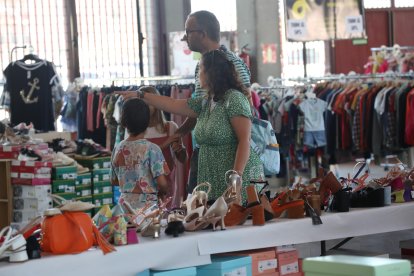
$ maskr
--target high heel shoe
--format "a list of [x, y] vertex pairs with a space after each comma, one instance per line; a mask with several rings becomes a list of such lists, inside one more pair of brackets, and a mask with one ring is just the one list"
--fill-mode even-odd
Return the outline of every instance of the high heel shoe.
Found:
[[201, 230], [207, 227], [206, 223], [204, 221], [200, 221], [203, 216], [205, 211], [205, 207], [201, 206], [193, 210], [184, 217], [183, 224], [186, 231], [194, 231]]
[[160, 238], [160, 228], [161, 230], [160, 222], [158, 217], [154, 217], [156, 218], [152, 218], [152, 220], [148, 225], [147, 227], [141, 230], [141, 235], [144, 237], [148, 237], [152, 236], [155, 240], [156, 239]]
[[225, 225], [224, 218], [228, 211], [228, 206], [223, 196], [220, 196], [214, 203], [214, 204], [210, 206], [203, 217], [202, 216], [201, 221], [203, 221], [207, 223], [206, 227], [211, 224], [212, 224], [213, 228], [213, 232], [214, 230], [215, 232], [217, 223], [220, 222], [220, 224], [221, 230], [225, 230]]
[[246, 188], [247, 197], [248, 205], [247, 203], [247, 208], [251, 208], [252, 218], [252, 224], [256, 226], [260, 226], [265, 224], [265, 213], [263, 205], [261, 205], [256, 190], [255, 185], [248, 185]]
[[325, 176], [324, 176], [320, 183], [319, 192], [321, 203], [323, 205], [327, 205], [327, 198], [328, 198], [330, 194], [334, 194], [343, 188], [341, 184], [332, 172], [331, 171]]
[[251, 213], [251, 209], [246, 208], [235, 203], [233, 203], [230, 207], [229, 205], [229, 210], [227, 214], [225, 215], [224, 220], [226, 226], [233, 226], [240, 225], [244, 224], [248, 217]]
[[225, 174], [225, 181], [230, 188], [227, 193], [224, 197], [225, 199], [229, 197], [234, 197], [236, 198], [231, 201], [238, 204], [241, 205], [242, 200], [241, 196], [242, 184], [242, 179], [238, 172], [234, 170], [228, 170]]
[[[211, 184], [207, 182], [206, 182], [198, 184], [194, 189], [190, 197], [186, 200], [184, 204], [186, 208], [187, 212], [187, 214], [199, 207], [202, 206], [207, 206], [208, 196], [211, 190]], [[207, 187], [207, 191], [199, 190], [202, 187]]]
[[283, 213], [288, 213], [286, 214], [288, 218], [303, 218], [305, 213], [304, 208], [304, 200], [300, 199], [299, 200], [287, 201], [286, 200], [288, 197], [286, 192], [281, 192], [270, 204], [274, 213], [274, 217], [277, 218], [277, 217], [281, 217]]

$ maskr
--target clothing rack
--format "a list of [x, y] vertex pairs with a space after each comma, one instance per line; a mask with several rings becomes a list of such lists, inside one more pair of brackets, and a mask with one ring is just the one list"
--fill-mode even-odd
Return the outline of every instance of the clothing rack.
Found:
[[392, 72], [376, 74], [364, 75], [354, 74], [356, 75], [346, 75], [342, 74], [329, 76], [320, 77], [298, 78], [289, 80], [294, 81], [302, 83], [313, 83], [321, 81], [343, 80], [367, 79], [391, 78], [414, 78], [414, 72], [410, 71], [411, 72], [405, 73]]
[[414, 46], [395, 46], [391, 47], [375, 47], [371, 48], [371, 52], [389, 51], [402, 50], [414, 50]]
[[146, 77], [126, 78], [119, 78], [113, 79], [111, 80], [112, 84], [115, 84], [115, 82], [132, 82], [130, 81], [140, 82], [161, 81], [167, 81], [190, 80], [194, 80], [194, 76], [154, 76], [152, 77]]

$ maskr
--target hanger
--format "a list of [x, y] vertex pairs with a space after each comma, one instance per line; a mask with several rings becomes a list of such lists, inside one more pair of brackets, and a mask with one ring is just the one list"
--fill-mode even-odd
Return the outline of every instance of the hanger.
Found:
[[33, 54], [34, 50], [32, 46], [27, 46], [30, 48], [29, 53], [30, 54], [26, 54], [20, 61], [24, 62], [28, 61], [32, 61], [37, 62], [44, 61], [37, 56], [38, 55]]

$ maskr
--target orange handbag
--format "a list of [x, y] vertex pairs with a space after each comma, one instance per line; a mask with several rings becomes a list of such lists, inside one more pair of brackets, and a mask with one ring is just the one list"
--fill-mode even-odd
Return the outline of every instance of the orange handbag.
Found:
[[115, 248], [107, 242], [92, 222], [91, 218], [85, 212], [62, 212], [64, 213], [53, 216], [49, 216], [44, 219], [41, 226], [42, 232], [42, 238], [41, 243], [42, 251], [57, 254], [68, 254], [79, 253], [87, 250], [94, 245], [98, 244], [104, 254], [115, 251]]

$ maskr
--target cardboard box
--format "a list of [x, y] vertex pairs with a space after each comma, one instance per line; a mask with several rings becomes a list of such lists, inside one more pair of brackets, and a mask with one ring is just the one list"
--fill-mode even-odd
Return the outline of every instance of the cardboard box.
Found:
[[16, 210], [30, 210], [38, 212], [42, 212], [47, 209], [52, 207], [52, 200], [50, 197], [46, 196], [45, 198], [21, 198], [15, 197], [13, 200], [13, 208]]
[[213, 256], [212, 259], [212, 263], [207, 265], [199, 266], [197, 268], [197, 275], [200, 276], [223, 275], [242, 275], [251, 276], [252, 266], [251, 268], [252, 261], [250, 256], [244, 256], [246, 257], [238, 256]]
[[76, 182], [75, 186], [82, 186], [91, 185], [92, 183], [92, 174], [90, 172], [82, 174], [78, 175], [77, 174]]
[[277, 264], [276, 253], [274, 248], [267, 248], [263, 249], [260, 249], [244, 251], [224, 253], [223, 256], [250, 256], [252, 260], [252, 276], [261, 275], [269, 275], [278, 276], [279, 274]]
[[171, 270], [165, 270], [161, 271], [153, 270], [146, 270], [135, 275], [138, 276], [195, 276], [197, 275], [197, 271], [195, 267], [188, 267], [186, 268], [177, 269]]
[[28, 186], [26, 185], [14, 185], [12, 186], [13, 190], [13, 195], [14, 197], [33, 198], [45, 198], [52, 192], [52, 188], [51, 185]]
[[298, 254], [297, 249], [293, 250], [282, 252], [276, 254], [277, 257], [279, 274], [282, 276], [283, 275], [288, 275], [290, 274], [299, 272]]
[[93, 187], [93, 194], [111, 193], [113, 192], [111, 182], [107, 181], [101, 181], [99, 182], [94, 182]]
[[29, 185], [50, 185], [52, 181], [51, 178], [34, 178], [30, 179], [16, 178], [11, 178], [11, 180], [12, 184]]
[[30, 221], [38, 216], [42, 215], [43, 212], [40, 212], [32, 210], [13, 210], [13, 222], [20, 223], [22, 223], [26, 221]]
[[77, 197], [91, 196], [92, 194], [92, 186], [90, 185], [88, 186], [77, 186], [76, 185], [75, 190]]
[[111, 192], [112, 193], [98, 194], [93, 194], [92, 198], [93, 200], [93, 202], [91, 203], [95, 204], [95, 206], [100, 208], [101, 207], [106, 204], [111, 205], [113, 204], [113, 193]]
[[389, 254], [388, 253], [380, 252], [374, 252], [359, 250], [348, 249], [342, 248], [338, 248], [340, 249], [331, 250], [327, 251], [327, 254], [325, 255], [342, 255], [359, 256], [372, 257], [376, 257], [389, 258]]
[[409, 276], [411, 273], [411, 265], [409, 261], [404, 260], [370, 257], [351, 256], [341, 255], [333, 255], [331, 256], [327, 256], [308, 258], [304, 259], [303, 264], [303, 269], [306, 276], [333, 276], [337, 275], [346, 276], [353, 276], [357, 275], [370, 276]]
[[12, 167], [38, 167], [36, 168], [43, 167], [47, 167], [52, 168], [52, 162], [36, 161], [27, 161], [13, 160], [12, 163]]
[[42, 174], [51, 174], [51, 168], [47, 167], [30, 167], [22, 166], [20, 167], [16, 166], [12, 166], [11, 168], [11, 172], [16, 173], [23, 173]]
[[89, 159], [76, 159], [77, 162], [83, 166], [87, 167], [90, 169], [97, 169], [110, 168], [111, 164], [111, 157], [109, 156], [105, 157], [100, 157]]
[[52, 169], [52, 176], [53, 180], [70, 180], [68, 179], [76, 180], [77, 176], [77, 167], [75, 166], [66, 166], [64, 167], [56, 167]]
[[68, 180], [53, 180], [52, 185], [52, 192], [55, 193], [74, 193], [75, 191], [75, 180], [70, 179]]
[[102, 181], [110, 181], [110, 169], [94, 169], [93, 172], [93, 182]]

